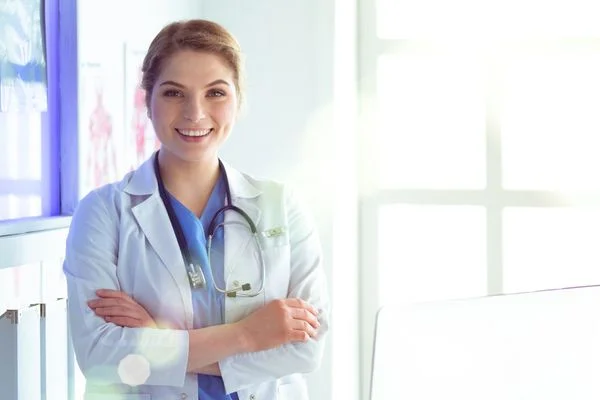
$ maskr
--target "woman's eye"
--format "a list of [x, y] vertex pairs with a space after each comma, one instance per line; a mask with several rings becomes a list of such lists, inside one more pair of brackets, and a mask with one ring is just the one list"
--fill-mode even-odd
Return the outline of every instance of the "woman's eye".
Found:
[[172, 89], [168, 89], [170, 90], [166, 90], [163, 94], [167, 97], [182, 97], [183, 95], [180, 91]]
[[224, 92], [220, 90], [212, 90], [208, 92], [208, 97], [222, 97], [226, 95], [225, 92]]

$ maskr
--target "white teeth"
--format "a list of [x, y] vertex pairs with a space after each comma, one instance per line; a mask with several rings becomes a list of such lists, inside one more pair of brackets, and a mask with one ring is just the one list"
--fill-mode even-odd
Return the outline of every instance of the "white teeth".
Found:
[[178, 130], [179, 133], [185, 136], [199, 137], [204, 136], [211, 132], [212, 129], [205, 129], [201, 130]]

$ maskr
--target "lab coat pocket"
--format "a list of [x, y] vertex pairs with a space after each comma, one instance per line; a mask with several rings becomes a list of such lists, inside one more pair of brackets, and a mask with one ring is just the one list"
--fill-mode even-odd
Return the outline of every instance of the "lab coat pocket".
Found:
[[279, 385], [278, 390], [277, 400], [309, 400], [307, 390], [305, 385], [298, 382], [288, 383]]
[[120, 393], [108, 394], [105, 393], [99, 394], [90, 393], [85, 395], [84, 399], [87, 400], [151, 400], [152, 396], [149, 394], [118, 394]]
[[289, 234], [288, 230], [286, 226], [275, 226], [270, 228], [269, 228], [262, 231], [260, 236], [262, 246], [265, 248], [282, 246], [289, 245]]

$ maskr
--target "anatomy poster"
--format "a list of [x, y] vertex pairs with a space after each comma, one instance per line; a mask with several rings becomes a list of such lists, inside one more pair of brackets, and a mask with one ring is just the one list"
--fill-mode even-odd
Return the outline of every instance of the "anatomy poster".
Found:
[[47, 107], [46, 74], [46, 68], [42, 30], [42, 16], [40, 0], [0, 0], [0, 112], [15, 111], [45, 111]]
[[145, 99], [145, 92], [141, 86], [142, 73], [141, 69], [145, 52], [142, 48], [127, 43], [125, 47], [125, 122], [124, 130], [125, 134], [124, 148], [125, 154], [124, 156], [128, 169], [133, 170], [149, 157], [158, 148], [159, 144], [154, 133], [151, 121], [148, 117]]
[[124, 159], [123, 143], [125, 134], [123, 128], [123, 71], [122, 52], [116, 49], [114, 45], [100, 43], [90, 47], [95, 50], [92, 56], [82, 54], [79, 71], [80, 82], [79, 89], [79, 192], [81, 197], [93, 189], [108, 183], [121, 179], [127, 169], [127, 164]]

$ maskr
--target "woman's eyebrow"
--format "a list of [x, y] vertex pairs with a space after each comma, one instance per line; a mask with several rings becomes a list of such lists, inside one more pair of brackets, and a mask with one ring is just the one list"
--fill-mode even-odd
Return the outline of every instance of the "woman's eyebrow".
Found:
[[175, 86], [181, 88], [185, 88], [185, 86], [181, 84], [174, 81], [168, 80], [163, 82], [158, 86], [170, 85]]
[[218, 79], [206, 85], [205, 88], [206, 88], [220, 84], [224, 84], [228, 86], [230, 86], [230, 84], [226, 81], [222, 79]]
[[[218, 79], [206, 85], [205, 88], [206, 88], [222, 84], [229, 86], [231, 85], [226, 80], [220, 79]], [[185, 88], [185, 86], [180, 83], [171, 80], [167, 80], [167, 81], [162, 82], [159, 86], [169, 85], [181, 88]]]

